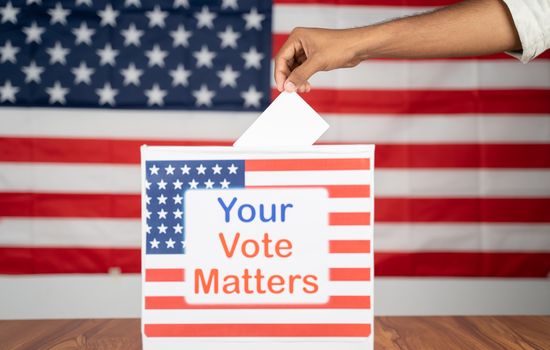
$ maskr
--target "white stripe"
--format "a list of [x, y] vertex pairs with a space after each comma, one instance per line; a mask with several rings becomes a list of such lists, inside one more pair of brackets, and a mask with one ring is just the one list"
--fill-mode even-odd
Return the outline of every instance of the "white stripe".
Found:
[[[550, 197], [550, 170], [531, 169], [513, 170], [452, 170], [428, 169], [388, 170], [384, 169], [375, 171], [376, 183], [376, 197], [515, 197]], [[27, 163], [6, 163], [0, 163], [0, 191], [9, 192], [22, 192], [26, 191], [64, 193], [140, 193], [139, 166], [111, 165], [90, 165]], [[324, 171], [308, 172], [297, 171], [293, 172], [251, 172], [247, 174], [247, 185], [312, 185], [349, 184], [349, 182], [357, 184], [367, 184], [369, 179], [369, 171]]]
[[[550, 251], [550, 224], [462, 224], [458, 223], [446, 224], [399, 224], [379, 223], [374, 226], [375, 234], [374, 244], [376, 251], [397, 251], [406, 252], [435, 251], [452, 251], [531, 252]], [[113, 247], [140, 248], [140, 219], [87, 219], [3, 218], [0, 222], [0, 246], [56, 247]], [[363, 254], [331, 254], [329, 259], [332, 267], [366, 266], [368, 256]], [[356, 226], [332, 228], [331, 239], [367, 239], [366, 229]], [[169, 266], [186, 266], [184, 257], [168, 256], [156, 256], [148, 259], [147, 268], [157, 268]]]
[[330, 198], [328, 202], [328, 212], [368, 212], [372, 210], [372, 199], [366, 198]]
[[344, 28], [359, 27], [389, 19], [399, 17], [410, 15], [432, 9], [434, 7], [374, 6], [320, 5], [316, 4], [311, 5], [303, 4], [296, 5], [292, 4], [276, 4], [273, 9], [273, 31], [276, 33], [289, 33], [294, 27]]
[[375, 225], [375, 238], [374, 243], [375, 251], [409, 252], [432, 251], [469, 251], [482, 252], [486, 251], [495, 252], [550, 252], [550, 225], [546, 224], [388, 224], [384, 223]]
[[238, 342], [233, 338], [226, 338], [222, 337], [212, 338], [151, 338], [143, 337], [143, 350], [179, 350], [183, 349], [206, 350], [219, 349], [223, 343], [223, 350], [280, 350], [283, 346], [285, 350], [301, 350], [305, 349], [326, 350], [342, 349], [351, 350], [363, 350], [372, 349], [372, 345], [369, 345], [373, 338], [367, 340], [361, 341], [357, 338], [339, 337], [312, 337], [302, 338], [278, 337], [274, 341], [269, 338], [240, 337]]
[[221, 323], [232, 324], [247, 323], [260, 324], [309, 323], [313, 324], [336, 323], [370, 323], [373, 311], [368, 310], [346, 309], [289, 309], [277, 310], [273, 309], [261, 310], [243, 310], [229, 309], [227, 310], [143, 310], [142, 317], [149, 323], [174, 324], [212, 324]]
[[[331, 89], [396, 89], [403, 90], [426, 89], [457, 89], [461, 90], [485, 88], [490, 89], [550, 88], [550, 66], [546, 61], [534, 62], [528, 65], [523, 65], [513, 60], [431, 60], [429, 61], [366, 61], [351, 69], [342, 69], [317, 73], [309, 81], [314, 89], [322, 88]], [[273, 77], [271, 84], [275, 88]]]
[[[188, 112], [158, 111], [152, 112], [140, 110], [123, 110], [63, 109], [59, 110], [47, 109], [1, 108], [0, 113], [0, 136], [9, 137], [58, 137], [81, 138], [117, 139], [198, 140], [211, 140], [232, 141], [238, 138], [256, 118], [259, 113], [244, 113]], [[389, 143], [395, 142], [416, 143], [430, 142], [437, 143], [469, 142], [474, 143], [550, 143], [550, 115], [495, 115], [491, 116], [465, 115], [354, 115], [324, 114], [325, 119], [331, 126], [320, 140], [326, 142]]]
[[[359, 296], [368, 294], [372, 287], [372, 282], [343, 281], [341, 282], [329, 282], [327, 285], [327, 294], [336, 296], [338, 295]], [[182, 295], [182, 291], [185, 290], [184, 282], [145, 282], [143, 285], [143, 295], [148, 296], [171, 296]]]

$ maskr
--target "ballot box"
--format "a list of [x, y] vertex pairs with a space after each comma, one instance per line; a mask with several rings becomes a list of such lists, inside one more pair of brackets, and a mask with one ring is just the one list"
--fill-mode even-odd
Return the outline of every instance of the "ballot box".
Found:
[[144, 349], [286, 349], [335, 349], [373, 349], [373, 195], [374, 145], [339, 145], [334, 146], [275, 147], [254, 149], [230, 147], [141, 147], [142, 203], [142, 329]]

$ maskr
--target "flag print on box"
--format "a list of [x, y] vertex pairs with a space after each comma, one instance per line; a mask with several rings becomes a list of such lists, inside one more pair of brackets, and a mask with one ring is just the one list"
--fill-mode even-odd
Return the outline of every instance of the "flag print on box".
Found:
[[189, 345], [195, 349], [211, 349], [223, 345], [225, 349], [280, 348], [282, 341], [286, 349], [373, 349], [373, 179], [374, 145], [342, 146], [316, 146], [279, 150], [250, 151], [231, 147], [142, 147], [142, 249], [143, 295], [142, 328], [144, 349], [174, 349]]

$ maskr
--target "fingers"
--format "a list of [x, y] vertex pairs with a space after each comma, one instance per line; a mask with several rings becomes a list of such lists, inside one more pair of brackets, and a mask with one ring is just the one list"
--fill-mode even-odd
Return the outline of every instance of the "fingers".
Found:
[[[292, 71], [284, 83], [284, 90], [288, 92], [293, 92], [297, 91], [302, 92], [306, 92], [310, 90], [310, 85], [308, 80], [312, 75], [320, 70], [320, 66], [315, 59], [309, 58], [302, 63], [298, 66]], [[301, 88], [304, 91], [300, 91]]]
[[281, 48], [275, 58], [275, 62], [274, 75], [276, 86], [279, 91], [283, 91], [284, 87], [284, 83], [290, 74], [296, 63], [296, 58], [301, 55], [299, 51], [303, 51], [299, 42], [296, 42], [291, 36]]

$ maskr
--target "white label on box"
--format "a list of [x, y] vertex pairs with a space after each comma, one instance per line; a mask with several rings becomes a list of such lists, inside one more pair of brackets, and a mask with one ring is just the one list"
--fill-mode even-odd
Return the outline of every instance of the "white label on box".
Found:
[[190, 263], [186, 266], [185, 298], [189, 303], [202, 304], [300, 304], [327, 302], [328, 266], [328, 196], [325, 189], [249, 189], [225, 190], [189, 190], [185, 192], [186, 257]]

